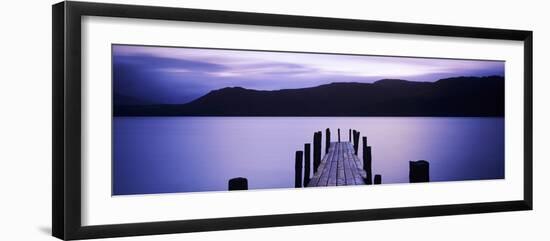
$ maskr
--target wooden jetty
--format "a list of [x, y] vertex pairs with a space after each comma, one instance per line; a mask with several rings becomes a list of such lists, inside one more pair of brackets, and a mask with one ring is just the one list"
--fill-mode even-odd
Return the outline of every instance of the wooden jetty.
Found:
[[[362, 185], [382, 184], [382, 175], [378, 174], [373, 175], [372, 170], [372, 147], [367, 145], [367, 136], [361, 138], [360, 131], [349, 129], [348, 141], [341, 141], [341, 135], [339, 127], [337, 130], [337, 142], [331, 142], [331, 133], [329, 127], [325, 131], [325, 155], [321, 159], [322, 153], [321, 147], [322, 139], [322, 131], [315, 132], [313, 136], [313, 143], [304, 143], [304, 150], [297, 150], [295, 154], [295, 188], [330, 186]], [[430, 181], [429, 172], [429, 162], [422, 160], [409, 162], [410, 170], [409, 175], [410, 183]], [[241, 177], [229, 179], [228, 190], [248, 190], [248, 179]], [[359, 144], [361, 140], [362, 144], [362, 158], [358, 157]]]
[[330, 186], [357, 185], [365, 185], [366, 172], [362, 168], [362, 161], [355, 153], [354, 146], [349, 142], [331, 142], [327, 152], [319, 164], [317, 170], [308, 182], [307, 187]]

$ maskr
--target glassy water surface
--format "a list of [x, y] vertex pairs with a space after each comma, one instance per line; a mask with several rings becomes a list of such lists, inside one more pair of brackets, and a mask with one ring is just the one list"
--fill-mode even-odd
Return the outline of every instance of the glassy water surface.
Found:
[[113, 122], [113, 195], [211, 191], [226, 191], [228, 179], [241, 176], [248, 179], [250, 189], [277, 188], [290, 188], [294, 186], [294, 159], [296, 150], [302, 150], [304, 143], [311, 143], [315, 131], [323, 131], [323, 146], [325, 128], [331, 128], [333, 142], [337, 137], [337, 128], [341, 128], [342, 140], [348, 140], [348, 129], [355, 129], [361, 132], [361, 136], [367, 136], [369, 145], [372, 146], [373, 174], [381, 174], [383, 183], [408, 183], [408, 161], [424, 159], [430, 162], [430, 181], [445, 181], [495, 179], [504, 178], [504, 118], [470, 118], [408, 117], [114, 117]]

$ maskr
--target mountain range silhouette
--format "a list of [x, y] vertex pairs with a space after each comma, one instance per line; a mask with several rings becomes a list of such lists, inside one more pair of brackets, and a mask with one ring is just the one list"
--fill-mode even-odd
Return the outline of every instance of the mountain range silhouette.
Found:
[[338, 82], [308, 88], [273, 90], [272, 91], [247, 89], [240, 87], [230, 87], [214, 90], [188, 103], [182, 104], [152, 104], [135, 97], [114, 94], [114, 116], [121, 116], [439, 116], [466, 116], [471, 117], [504, 116], [504, 76], [487, 76], [485, 77], [458, 77], [442, 79], [434, 82], [420, 82], [397, 79], [383, 79], [372, 83]]

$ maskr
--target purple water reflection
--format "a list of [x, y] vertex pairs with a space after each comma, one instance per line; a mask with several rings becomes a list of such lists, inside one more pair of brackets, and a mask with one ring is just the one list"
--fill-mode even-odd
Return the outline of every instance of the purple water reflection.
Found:
[[248, 178], [249, 189], [278, 188], [290, 188], [294, 186], [294, 152], [302, 148], [304, 143], [312, 141], [313, 132], [330, 127], [335, 134], [337, 128], [342, 128], [342, 138], [346, 141], [349, 128], [361, 131], [361, 135], [366, 135], [373, 151], [373, 173], [382, 174], [384, 183], [408, 183], [408, 161], [423, 159], [430, 161], [430, 181], [445, 181], [495, 179], [504, 179], [504, 118], [374, 117], [149, 117], [115, 117], [113, 123], [113, 195], [211, 191], [226, 191], [229, 178], [240, 176]]

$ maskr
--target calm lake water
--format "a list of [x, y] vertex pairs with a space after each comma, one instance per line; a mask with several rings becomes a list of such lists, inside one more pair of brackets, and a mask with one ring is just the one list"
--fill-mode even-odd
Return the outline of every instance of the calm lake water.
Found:
[[504, 118], [453, 118], [409, 117], [115, 117], [113, 124], [113, 195], [211, 191], [226, 191], [228, 179], [241, 176], [248, 178], [249, 189], [276, 188], [294, 188], [294, 165], [295, 151], [303, 149], [304, 143], [311, 143], [315, 131], [323, 130], [323, 146], [325, 128], [331, 128], [333, 142], [337, 137], [337, 127], [342, 129], [342, 140], [348, 140], [348, 129], [355, 129], [368, 137], [368, 142], [372, 149], [373, 174], [382, 174], [383, 183], [408, 183], [409, 160], [429, 160], [431, 181], [446, 181], [492, 179], [504, 179]]

